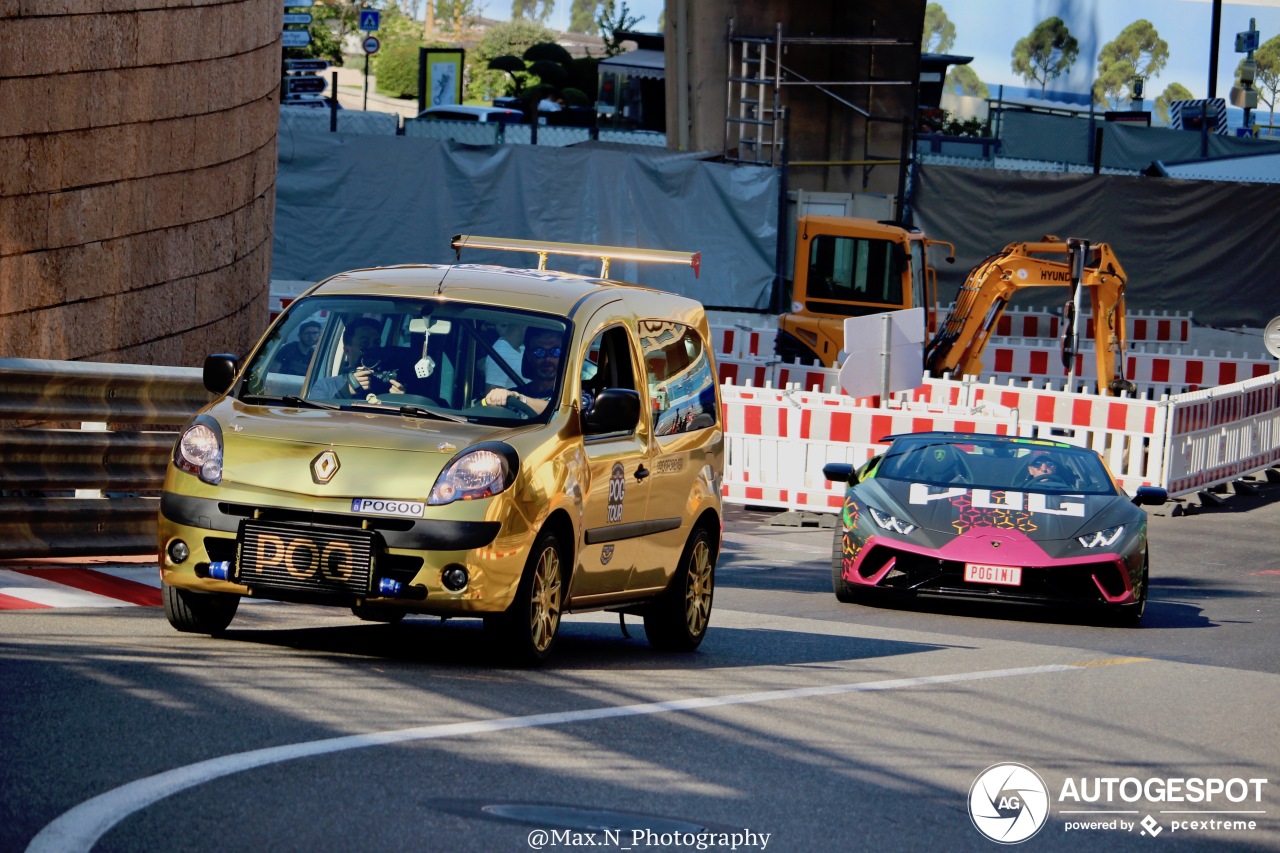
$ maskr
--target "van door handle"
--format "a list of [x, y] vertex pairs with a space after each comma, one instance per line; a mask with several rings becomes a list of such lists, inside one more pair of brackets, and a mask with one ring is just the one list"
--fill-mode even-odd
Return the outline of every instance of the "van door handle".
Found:
[[634, 475], [637, 481], [641, 481], [648, 477], [651, 473], [644, 466], [642, 462], [636, 470]]

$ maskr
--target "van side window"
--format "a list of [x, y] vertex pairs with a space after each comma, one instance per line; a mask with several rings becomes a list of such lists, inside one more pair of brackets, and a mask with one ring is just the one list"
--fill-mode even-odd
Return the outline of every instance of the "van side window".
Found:
[[[639, 391], [634, 376], [631, 343], [625, 329], [619, 325], [604, 330], [588, 345], [582, 371], [582, 388], [585, 395], [589, 395], [592, 401], [602, 391], [609, 388]], [[584, 400], [584, 410], [589, 407], [588, 401]]]
[[670, 435], [713, 427], [719, 422], [715, 400], [715, 377], [703, 342], [695, 330], [683, 325], [661, 320], [643, 320], [639, 325], [656, 436]]

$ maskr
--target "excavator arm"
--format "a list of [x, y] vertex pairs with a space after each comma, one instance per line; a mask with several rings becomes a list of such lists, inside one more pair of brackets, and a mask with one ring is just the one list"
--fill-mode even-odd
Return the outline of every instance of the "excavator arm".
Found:
[[[1013, 293], [1031, 287], [1066, 287], [1074, 297], [1074, 287], [1088, 287], [1095, 326], [1096, 369], [1099, 388], [1115, 395], [1133, 388], [1123, 377], [1121, 369], [1125, 347], [1124, 287], [1127, 277], [1108, 244], [1046, 237], [1038, 242], [1013, 243], [981, 262], [970, 272], [940, 330], [925, 347], [925, 367], [932, 375], [975, 376], [981, 373], [983, 352]], [[1064, 330], [1064, 345], [1071, 336], [1069, 327]], [[1074, 321], [1068, 310], [1068, 324]], [[1062, 260], [1046, 258], [1056, 255]]]

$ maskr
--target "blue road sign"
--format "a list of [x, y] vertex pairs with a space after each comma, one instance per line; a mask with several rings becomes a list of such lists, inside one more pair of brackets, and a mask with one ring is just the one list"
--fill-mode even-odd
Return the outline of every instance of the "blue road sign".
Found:
[[363, 31], [372, 32], [378, 30], [380, 25], [380, 11], [365, 9], [360, 11], [358, 28]]

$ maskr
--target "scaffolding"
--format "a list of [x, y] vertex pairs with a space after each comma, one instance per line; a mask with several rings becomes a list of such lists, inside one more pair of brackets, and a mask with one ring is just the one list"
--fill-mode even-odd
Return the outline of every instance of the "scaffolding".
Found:
[[[879, 117], [835, 91], [839, 87], [918, 86], [918, 79], [896, 80], [812, 80], [782, 62], [783, 56], [790, 47], [859, 47], [916, 50], [918, 78], [918, 45], [911, 40], [871, 37], [784, 36], [781, 22], [777, 23], [773, 37], [736, 34], [731, 18], [728, 35], [728, 84], [724, 151], [727, 159], [734, 162], [773, 166], [786, 165], [786, 129], [787, 109], [783, 93], [788, 86], [811, 86], [868, 121], [888, 121], [901, 124], [912, 116]], [[902, 159], [876, 159], [864, 154], [860, 160], [820, 160], [789, 163], [794, 166], [862, 166], [866, 170], [879, 165], [899, 165]]]

